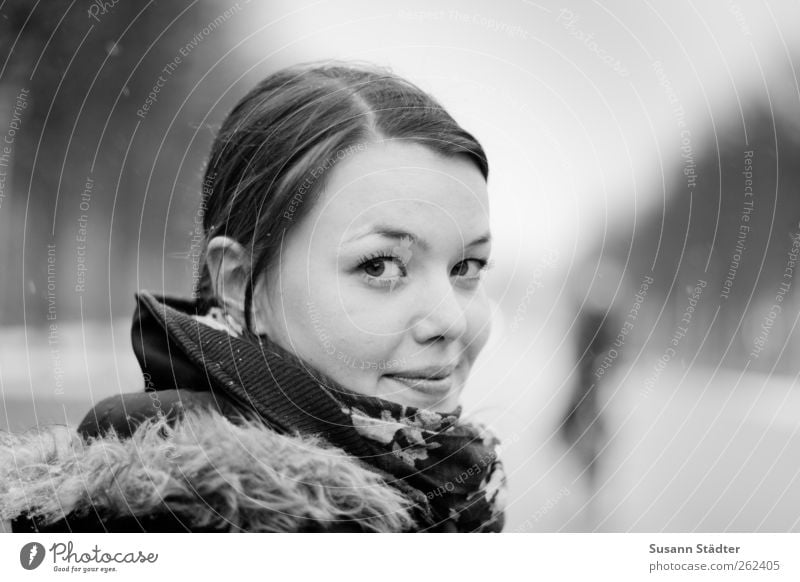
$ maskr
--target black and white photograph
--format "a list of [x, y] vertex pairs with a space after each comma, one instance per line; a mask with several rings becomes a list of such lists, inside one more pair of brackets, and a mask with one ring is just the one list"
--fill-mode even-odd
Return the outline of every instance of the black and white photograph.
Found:
[[[727, 575], [741, 569], [776, 580], [800, 572], [787, 555], [754, 549], [770, 535], [800, 533], [800, 3], [786, 2], [443, 0], [395, 3], [363, 0], [0, 0], [0, 531], [11, 579], [39, 571], [159, 575], [143, 549], [129, 560], [89, 547], [136, 533], [467, 533], [548, 534], [543, 540], [636, 540], [634, 574], [597, 569], [600, 579], [632, 579]], [[514, 546], [521, 560], [539, 538], [516, 535], [480, 543]], [[445, 535], [443, 555], [467, 566], [470, 551]], [[397, 552], [440, 543], [403, 536]], [[220, 541], [223, 555], [238, 542]]]

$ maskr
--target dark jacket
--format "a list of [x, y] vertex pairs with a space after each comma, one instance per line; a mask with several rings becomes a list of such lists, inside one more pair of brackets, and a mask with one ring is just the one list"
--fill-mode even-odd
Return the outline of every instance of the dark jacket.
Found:
[[[144, 374], [145, 392], [116, 395], [99, 402], [74, 431], [66, 427], [52, 427], [25, 435], [6, 435], [0, 447], [0, 519], [12, 519], [13, 530], [49, 532], [302, 531], [413, 531], [417, 526], [412, 499], [396, 480], [359, 460], [361, 441], [349, 432], [339, 410], [325, 408], [325, 414], [312, 414], [302, 405], [309, 374], [287, 362], [285, 352], [266, 350], [197, 321], [199, 302], [139, 293], [132, 329], [133, 347]], [[314, 435], [333, 435], [326, 440]]]

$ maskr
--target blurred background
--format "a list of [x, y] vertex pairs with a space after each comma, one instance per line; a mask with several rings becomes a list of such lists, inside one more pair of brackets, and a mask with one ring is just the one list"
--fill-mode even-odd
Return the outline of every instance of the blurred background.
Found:
[[665, 3], [505, 1], [369, 2], [365, 0], [251, 1], [5, 0], [0, 12], [0, 429], [18, 431], [49, 423], [77, 423], [97, 398], [144, 388], [128, 335], [136, 289], [189, 296], [199, 261], [194, 222], [199, 210], [202, 169], [212, 138], [228, 110], [260, 79], [282, 66], [313, 59], [358, 59], [387, 65], [434, 94], [484, 145], [489, 155], [495, 266], [485, 281], [495, 306], [493, 334], [465, 394], [465, 409], [500, 432], [510, 486], [507, 531], [800, 531], [800, 358], [798, 254], [800, 247], [800, 4], [726, 1]]

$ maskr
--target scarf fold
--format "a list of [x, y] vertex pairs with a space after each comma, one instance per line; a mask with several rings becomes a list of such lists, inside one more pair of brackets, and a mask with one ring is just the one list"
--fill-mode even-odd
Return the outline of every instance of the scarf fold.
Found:
[[148, 379], [148, 390], [175, 388], [210, 390], [234, 400], [240, 407], [253, 412], [274, 430], [286, 434], [318, 435], [358, 459], [413, 501], [415, 516], [420, 531], [496, 532], [503, 530], [505, 477], [496, 449], [499, 441], [483, 424], [461, 420], [461, 407], [446, 413], [405, 406], [376, 397], [361, 395], [333, 382], [262, 335], [255, 335], [241, 328], [217, 306], [204, 306], [192, 301], [142, 292], [137, 295], [137, 307], [132, 329], [134, 350]]

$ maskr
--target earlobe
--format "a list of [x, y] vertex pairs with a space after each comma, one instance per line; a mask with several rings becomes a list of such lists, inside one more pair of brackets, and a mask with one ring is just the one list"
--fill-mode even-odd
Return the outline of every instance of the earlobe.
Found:
[[206, 260], [215, 296], [222, 304], [226, 311], [240, 322], [244, 322], [244, 304], [250, 262], [246, 251], [242, 245], [233, 239], [225, 236], [218, 236], [213, 238], [208, 242], [206, 252]]

